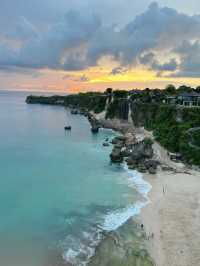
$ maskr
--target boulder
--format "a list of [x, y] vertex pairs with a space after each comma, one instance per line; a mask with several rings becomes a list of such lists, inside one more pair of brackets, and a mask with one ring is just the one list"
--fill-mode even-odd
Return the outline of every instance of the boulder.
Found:
[[135, 135], [134, 135], [131, 133], [127, 133], [125, 136], [126, 139], [125, 142], [126, 147], [133, 148], [131, 147], [135, 144], [136, 140]]
[[131, 155], [131, 151], [130, 150], [126, 148], [122, 148], [121, 153], [123, 157], [129, 157]]
[[108, 147], [109, 145], [109, 143], [108, 142], [104, 142], [102, 145], [105, 147]]
[[112, 138], [111, 144], [113, 144], [113, 145], [117, 144], [118, 141], [115, 137], [113, 140]]
[[91, 128], [92, 133], [96, 134], [97, 133], [99, 132], [99, 126], [93, 125]]
[[110, 155], [111, 162], [116, 163], [122, 163], [123, 161], [123, 157], [121, 153], [121, 149], [115, 148], [114, 147]]
[[155, 160], [145, 160], [144, 163], [145, 166], [148, 170], [150, 168], [157, 169], [157, 166], [161, 163], [159, 161]]
[[141, 141], [136, 143], [135, 143], [132, 148], [132, 151], [131, 156], [134, 160], [138, 160], [151, 159], [153, 156], [153, 151], [152, 144], [146, 143], [145, 141]]
[[123, 136], [117, 136], [113, 139], [112, 139], [111, 143], [114, 144], [119, 144], [124, 145], [125, 141], [125, 137]]
[[126, 162], [128, 166], [133, 164], [133, 161], [131, 157], [128, 157], [126, 160]]
[[100, 122], [95, 118], [92, 114], [88, 113], [88, 119], [91, 125], [91, 129], [92, 133], [94, 133], [95, 134], [99, 132], [99, 129], [101, 126]]
[[114, 147], [115, 148], [117, 148], [122, 149], [124, 145], [123, 144], [122, 142], [119, 142], [115, 144]]
[[128, 168], [131, 170], [135, 170], [137, 168], [133, 165], [129, 165]]
[[71, 114], [76, 115], [78, 114], [78, 110], [76, 109], [72, 109], [71, 112]]
[[148, 172], [147, 171], [146, 167], [142, 164], [139, 164], [137, 168], [139, 172], [144, 173]]
[[151, 166], [148, 170], [149, 173], [152, 174], [156, 174], [156, 169], [152, 167]]
[[175, 169], [174, 168], [167, 165], [162, 165], [161, 167], [162, 171], [170, 171], [168, 172], [172, 171], [172, 173]]
[[116, 137], [119, 141], [125, 142], [126, 138], [124, 135], [121, 135]]

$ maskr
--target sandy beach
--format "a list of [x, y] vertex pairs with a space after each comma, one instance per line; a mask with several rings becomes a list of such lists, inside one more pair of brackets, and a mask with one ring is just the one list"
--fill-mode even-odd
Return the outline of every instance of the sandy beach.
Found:
[[140, 216], [147, 235], [149, 251], [157, 266], [196, 266], [200, 265], [200, 192], [200, 172], [189, 169], [186, 168], [183, 164], [170, 161], [166, 151], [156, 143], [154, 145], [154, 150], [160, 161], [175, 169], [175, 171], [164, 171], [160, 170], [155, 176], [145, 175], [144, 178], [152, 185], [152, 189], [149, 195], [150, 199], [150, 203], [143, 209]]
[[[155, 141], [153, 146], [154, 152], [154, 158], [161, 162], [161, 164], [172, 170], [164, 171], [160, 168], [156, 175], [144, 174], [144, 179], [151, 184], [152, 188], [149, 194], [150, 203], [146, 207], [142, 209], [139, 219], [142, 225], [143, 223], [146, 234], [148, 250], [156, 265], [157, 266], [200, 266], [200, 180], [200, 172], [187, 167], [187, 166], [182, 163], [176, 163], [170, 160], [167, 150], [165, 149], [156, 142]], [[147, 131], [142, 128], [135, 128], [132, 130], [136, 132], [136, 137], [139, 141], [145, 137], [149, 137], [153, 139], [152, 133]], [[112, 128], [120, 128], [117, 122], [113, 122]]]

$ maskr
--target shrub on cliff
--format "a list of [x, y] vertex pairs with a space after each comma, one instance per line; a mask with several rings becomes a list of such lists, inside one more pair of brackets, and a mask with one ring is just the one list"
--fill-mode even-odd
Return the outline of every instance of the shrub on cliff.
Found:
[[151, 138], [147, 138], [147, 137], [143, 140], [145, 145], [151, 145], [149, 146], [153, 145], [153, 140]]
[[200, 127], [200, 108], [183, 108], [179, 109], [175, 106], [171, 106], [155, 104], [151, 104], [133, 103], [131, 109], [132, 107], [132, 115], [133, 123], [137, 126], [143, 126], [149, 130], [153, 130], [154, 135], [156, 140], [163, 146], [172, 152], [180, 152], [183, 156], [185, 160], [191, 163], [200, 165], [200, 131], [196, 132], [193, 139], [194, 144], [198, 146], [196, 148], [190, 145], [190, 139], [187, 133], [190, 128]]
[[117, 90], [113, 92], [114, 99], [115, 98], [127, 98], [128, 96], [128, 91], [124, 90]]

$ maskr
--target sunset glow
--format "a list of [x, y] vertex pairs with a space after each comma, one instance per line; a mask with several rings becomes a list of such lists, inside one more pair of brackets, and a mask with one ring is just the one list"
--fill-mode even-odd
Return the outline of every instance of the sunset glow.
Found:
[[[198, 86], [200, 82], [200, 33], [200, 21], [198, 16], [192, 14], [197, 12], [197, 6], [192, 11], [183, 3], [181, 8], [175, 1], [173, 5], [169, 7], [164, 6], [161, 2], [144, 4], [142, 0], [138, 10], [135, 14], [133, 8], [130, 12], [128, 6], [135, 7], [134, 3], [128, 0], [127, 7], [116, 2], [116, 10], [126, 9], [126, 17], [119, 12], [116, 19], [114, 15], [109, 18], [99, 11], [99, 6], [88, 0], [93, 10], [89, 12], [86, 5], [81, 5], [82, 13], [77, 9], [76, 5], [68, 6], [63, 3], [57, 7], [63, 15], [52, 18], [39, 18], [31, 13], [21, 15], [16, 12], [10, 22], [2, 15], [2, 25], [8, 25], [4, 28], [0, 28], [0, 89], [49, 91], [74, 92], [93, 90], [104, 90], [108, 87], [128, 89], [138, 88], [143, 89], [147, 87], [154, 88], [163, 88], [168, 84]], [[173, 21], [177, 21], [175, 27]]]

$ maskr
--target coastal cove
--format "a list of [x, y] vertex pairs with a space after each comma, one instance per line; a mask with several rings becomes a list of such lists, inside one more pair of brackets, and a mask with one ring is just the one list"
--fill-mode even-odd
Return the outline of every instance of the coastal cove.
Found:
[[[5, 266], [9, 266], [14, 263], [18, 266], [27, 266], [27, 260], [29, 265], [36, 266], [65, 265], [67, 260], [69, 265], [83, 265], [94, 252], [97, 246], [101, 243], [101, 239], [106, 239], [105, 234], [110, 237], [110, 231], [116, 230], [133, 216], [139, 213], [141, 208], [147, 203], [147, 194], [150, 189], [149, 184], [143, 180], [141, 175], [133, 171], [129, 171], [122, 166], [110, 165], [109, 156], [112, 146], [105, 147], [101, 144], [108, 138], [111, 142], [116, 133], [108, 129], [101, 129], [98, 135], [92, 135], [87, 119], [82, 116], [73, 116], [61, 106], [26, 105], [25, 100], [26, 94], [4, 92], [0, 94], [2, 126], [1, 135], [1, 151], [0, 155], [2, 164], [1, 193], [1, 211], [2, 217], [0, 227], [2, 237], [1, 246], [1, 255]], [[122, 228], [119, 234], [127, 239], [124, 234], [132, 235], [131, 241], [135, 242], [135, 254], [131, 254], [131, 259], [138, 257], [138, 253], [146, 247], [143, 234], [139, 225], [129, 221], [128, 227]], [[141, 254], [141, 260], [147, 261], [148, 265], [153, 265], [146, 251]], [[68, 122], [72, 127], [72, 132], [65, 132], [64, 127]], [[124, 252], [126, 252], [127, 244], [125, 240], [124, 245]], [[10, 109], [3, 113], [5, 105]], [[15, 128], [15, 134], [12, 133], [12, 128]]]
[[[103, 94], [99, 93], [83, 93], [71, 95], [64, 97], [56, 96], [50, 97], [35, 97], [31, 96], [27, 98], [27, 103], [38, 103], [48, 105], [62, 105], [72, 108], [72, 113], [76, 114], [81, 113], [89, 118], [92, 131], [96, 135], [101, 132], [101, 128], [111, 128], [122, 133], [112, 140], [113, 148], [109, 158], [117, 165], [126, 162], [131, 174], [133, 169], [143, 173], [145, 179], [152, 187], [149, 198], [140, 215], [135, 217], [113, 232], [107, 234], [96, 249], [95, 255], [91, 257], [90, 264], [96, 266], [125, 265], [149, 265], [166, 266], [195, 266], [200, 265], [199, 249], [200, 237], [200, 227], [199, 223], [200, 215], [200, 199], [199, 195], [200, 185], [199, 158], [199, 108], [189, 108], [176, 105], [168, 105], [161, 103], [143, 103], [146, 99], [146, 92], [141, 92], [142, 96], [139, 101], [127, 95], [135, 92], [115, 91], [113, 93], [108, 91]], [[179, 150], [181, 154], [169, 153], [171, 149], [175, 151]], [[137, 262], [136, 257], [145, 260]], [[174, 125], [174, 132], [169, 126]], [[140, 238], [139, 251], [137, 243]], [[150, 96], [156, 92], [148, 92]], [[195, 133], [191, 139], [191, 132]], [[165, 146], [169, 147], [168, 151]]]
[[1, 5], [0, 28], [0, 266], [200, 266], [200, 2], [196, 0], [85, 0], [0, 0]]

